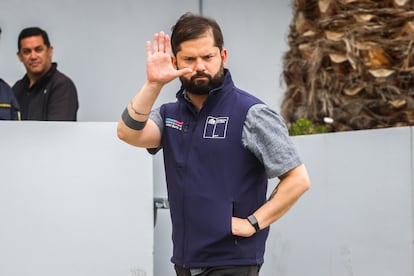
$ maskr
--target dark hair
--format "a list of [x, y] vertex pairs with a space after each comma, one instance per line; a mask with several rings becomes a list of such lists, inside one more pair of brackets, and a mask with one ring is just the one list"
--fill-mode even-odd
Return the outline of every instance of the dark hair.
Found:
[[42, 36], [44, 42], [47, 47], [49, 47], [51, 46], [48, 35], [45, 31], [38, 27], [30, 27], [23, 29], [20, 33], [18, 37], [18, 49], [20, 52], [21, 46], [21, 40], [28, 37], [37, 36]]
[[219, 25], [215, 20], [207, 17], [192, 14], [188, 12], [181, 16], [176, 23], [172, 28], [171, 41], [172, 50], [174, 55], [180, 50], [180, 44], [186, 41], [199, 38], [207, 32], [207, 31], [211, 30], [213, 34], [215, 44], [221, 51], [223, 47], [224, 43], [223, 35]]

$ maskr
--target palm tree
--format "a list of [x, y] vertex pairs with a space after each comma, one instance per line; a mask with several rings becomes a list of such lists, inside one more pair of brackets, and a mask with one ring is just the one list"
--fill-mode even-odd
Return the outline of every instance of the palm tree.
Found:
[[286, 90], [280, 111], [289, 125], [300, 119], [306, 118], [317, 125], [322, 125], [329, 117], [329, 131], [340, 131], [414, 125], [414, 0], [294, 0], [293, 5], [294, 16], [290, 26], [288, 38], [289, 49], [284, 56], [283, 78], [286, 85]]

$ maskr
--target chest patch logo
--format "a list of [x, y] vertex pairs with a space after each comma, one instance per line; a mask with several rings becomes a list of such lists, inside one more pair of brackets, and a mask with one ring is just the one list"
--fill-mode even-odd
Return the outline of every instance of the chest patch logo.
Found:
[[206, 120], [204, 131], [203, 138], [216, 139], [225, 139], [226, 137], [227, 127], [228, 125], [229, 117], [218, 117], [208, 116]]
[[176, 129], [181, 131], [183, 126], [184, 122], [183, 122], [170, 118], [166, 117], [168, 118], [165, 118], [165, 126], [168, 127]]

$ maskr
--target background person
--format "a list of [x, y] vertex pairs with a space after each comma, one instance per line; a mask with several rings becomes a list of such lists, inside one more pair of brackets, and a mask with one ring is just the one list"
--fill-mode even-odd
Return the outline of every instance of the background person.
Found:
[[[0, 79], [0, 120], [20, 120], [19, 106], [17, 101], [9, 85], [2, 79]], [[2, 31], [0, 27], [0, 36]]]
[[[224, 69], [227, 59], [227, 51], [223, 46], [223, 37], [219, 25], [213, 19], [186, 13], [173, 26], [171, 38], [162, 32], [155, 35], [153, 45], [147, 41], [147, 80], [124, 111], [118, 125], [118, 137], [131, 145], [147, 148], [154, 155], [159, 149], [163, 149], [166, 176], [173, 231], [173, 255], [171, 259], [174, 264], [177, 275], [258, 275], [263, 259], [266, 241], [270, 225], [284, 215], [310, 186], [308, 174], [289, 136], [282, 118], [258, 99], [235, 86], [228, 69]], [[164, 85], [179, 76], [182, 86], [177, 93], [177, 102], [164, 104], [149, 114]], [[270, 198], [266, 199], [268, 178], [279, 177], [280, 181]]]
[[78, 100], [77, 91], [75, 86], [71, 79], [57, 70], [57, 63], [52, 63], [53, 52], [53, 48], [50, 43], [48, 35], [45, 31], [37, 27], [30, 27], [22, 30], [18, 38], [18, 50], [17, 55], [19, 59], [23, 64], [26, 70], [26, 74], [21, 80], [17, 81], [12, 88], [21, 108], [21, 115], [23, 120], [60, 121], [77, 121]]

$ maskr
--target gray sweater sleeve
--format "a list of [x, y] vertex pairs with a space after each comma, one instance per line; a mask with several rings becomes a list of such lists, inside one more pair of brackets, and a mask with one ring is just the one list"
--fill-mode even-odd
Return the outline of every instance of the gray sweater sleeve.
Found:
[[[150, 117], [149, 117], [158, 127], [162, 136], [163, 131], [163, 127], [164, 127], [162, 118], [160, 112], [160, 107], [153, 109], [150, 114]], [[162, 147], [160, 146], [159, 148], [155, 148], [147, 149], [148, 152], [153, 155], [157, 153]]]
[[256, 104], [250, 108], [247, 114], [243, 130], [242, 139], [243, 145], [253, 153], [264, 165], [268, 178], [272, 178], [277, 177], [300, 165], [302, 162], [297, 150], [297, 149], [289, 135], [284, 120], [279, 114], [263, 104]]
[[154, 121], [159, 128], [162, 135], [163, 129], [163, 123], [162, 118], [160, 112], [160, 107], [156, 107], [158, 108], [155, 108], [151, 111], [150, 116], [149, 118], [153, 121]]

